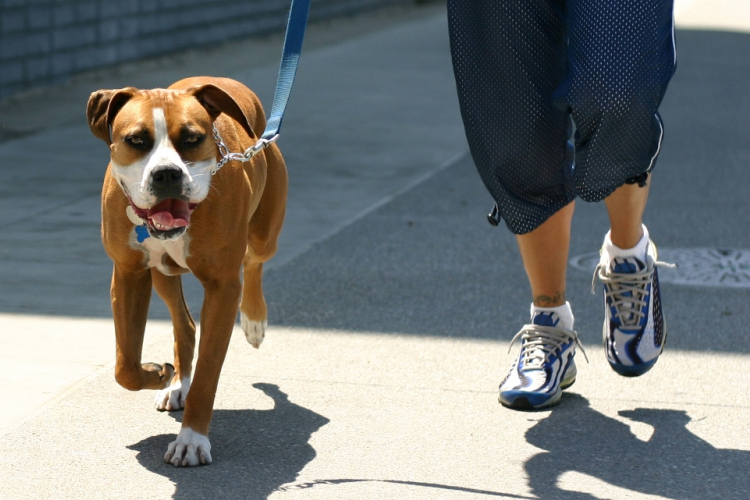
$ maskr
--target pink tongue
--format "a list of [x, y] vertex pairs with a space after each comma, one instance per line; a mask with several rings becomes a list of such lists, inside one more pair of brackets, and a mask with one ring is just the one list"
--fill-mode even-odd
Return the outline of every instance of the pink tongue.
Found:
[[190, 211], [188, 202], [175, 199], [166, 199], [148, 210], [148, 218], [155, 222], [167, 227], [173, 228], [178, 227], [183, 227], [189, 225], [190, 217]]

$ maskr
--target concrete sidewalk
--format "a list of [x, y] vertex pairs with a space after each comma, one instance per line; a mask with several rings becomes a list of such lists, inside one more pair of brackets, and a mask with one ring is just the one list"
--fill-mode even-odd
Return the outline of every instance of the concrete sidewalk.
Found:
[[[0, 106], [0, 121], [15, 124], [14, 139], [0, 144], [7, 174], [0, 183], [0, 428], [0, 498], [407, 498], [678, 499], [746, 498], [750, 489], [750, 404], [749, 289], [663, 285], [670, 336], [667, 352], [648, 376], [634, 380], [617, 377], [606, 364], [600, 347], [601, 298], [589, 293], [591, 273], [570, 267], [570, 297], [590, 363], [579, 360], [579, 379], [555, 410], [531, 413], [508, 411], [496, 403], [496, 388], [510, 362], [507, 342], [527, 319], [528, 301], [524, 274], [512, 236], [504, 229], [492, 230], [483, 219], [492, 204], [468, 158], [451, 71], [444, 8], [432, 5], [383, 12], [312, 26], [280, 143], [290, 169], [290, 204], [281, 249], [264, 281], [271, 326], [261, 350], [253, 350], [237, 330], [223, 371], [211, 433], [215, 464], [197, 469], [175, 469], [160, 460], [178, 428], [181, 415], [154, 412], [151, 392], [129, 393], [114, 383], [111, 366], [114, 352], [108, 293], [111, 266], [99, 244], [99, 188], [107, 158], [106, 147], [91, 136], [83, 118], [87, 94], [101, 87], [163, 86], [190, 74], [218, 73], [245, 81], [270, 106], [280, 47], [279, 37], [248, 41], [86, 76], [66, 86]], [[750, 28], [730, 2], [678, 2], [679, 67], [661, 110], [667, 129], [646, 221], [660, 248], [750, 248], [744, 214], [748, 213], [750, 102]], [[603, 206], [581, 204], [577, 207], [571, 257], [597, 250], [607, 225]], [[171, 360], [171, 334], [163, 306], [154, 300], [143, 360]], [[186, 287], [191, 310], [199, 311], [201, 291], [193, 279]]]

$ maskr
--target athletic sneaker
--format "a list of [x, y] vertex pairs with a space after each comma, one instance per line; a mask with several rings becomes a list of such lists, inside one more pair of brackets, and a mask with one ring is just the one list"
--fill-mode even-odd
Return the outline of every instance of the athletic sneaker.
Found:
[[646, 248], [646, 263], [635, 257], [617, 257], [611, 258], [606, 249], [606, 242], [602, 249], [600, 262], [595, 271], [592, 286], [593, 293], [597, 277], [603, 283], [605, 308], [605, 318], [603, 326], [603, 340], [607, 360], [614, 371], [621, 375], [631, 377], [639, 376], [647, 372], [656, 362], [664, 347], [666, 336], [666, 327], [662, 313], [657, 266], [674, 266], [661, 262], [657, 262], [657, 252], [653, 243], [649, 239]]
[[560, 317], [554, 312], [537, 312], [532, 319], [532, 323], [524, 326], [511, 341], [511, 346], [520, 338], [522, 343], [520, 353], [500, 387], [499, 401], [503, 405], [510, 408], [522, 410], [540, 409], [557, 404], [560, 400], [563, 389], [570, 387], [575, 381], [577, 371], [574, 360], [576, 345], [582, 348], [575, 331], [560, 327]]

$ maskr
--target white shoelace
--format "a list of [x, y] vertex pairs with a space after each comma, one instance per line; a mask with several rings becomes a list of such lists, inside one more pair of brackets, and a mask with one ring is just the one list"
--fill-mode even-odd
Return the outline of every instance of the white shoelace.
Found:
[[645, 268], [641, 271], [633, 273], [617, 273], [600, 263], [596, 267], [592, 281], [592, 293], [596, 293], [595, 289], [597, 277], [604, 284], [608, 285], [608, 290], [604, 290], [606, 297], [611, 299], [611, 304], [615, 309], [621, 325], [633, 327], [638, 326], [642, 318], [647, 314], [643, 312], [643, 307], [648, 304], [648, 296], [650, 292], [647, 288], [652, 279], [655, 266], [673, 268], [677, 265], [659, 261], [655, 261], [652, 269]]
[[587, 362], [588, 358], [582, 345], [579, 340], [575, 331], [554, 327], [531, 324], [527, 324], [515, 335], [510, 344], [508, 353], [517, 339], [521, 338], [522, 342], [521, 352], [519, 362], [522, 366], [522, 371], [543, 369], [545, 364], [551, 356], [560, 352], [563, 345], [567, 343], [572, 339], [575, 343], [582, 351]]

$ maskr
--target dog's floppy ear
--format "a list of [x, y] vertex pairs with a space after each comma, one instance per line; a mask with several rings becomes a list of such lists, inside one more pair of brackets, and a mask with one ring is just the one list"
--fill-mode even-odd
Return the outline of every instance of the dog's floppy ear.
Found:
[[130, 87], [126, 88], [113, 90], [100, 90], [92, 93], [88, 101], [87, 108], [87, 115], [88, 123], [93, 134], [111, 146], [112, 140], [110, 126], [116, 114], [135, 93], [137, 89]]
[[222, 112], [241, 124], [241, 125], [251, 138], [257, 138], [252, 127], [251, 119], [245, 112], [240, 104], [227, 92], [221, 88], [213, 84], [207, 84], [194, 87], [187, 90], [188, 93], [192, 93], [204, 107], [212, 118], [216, 119]]

